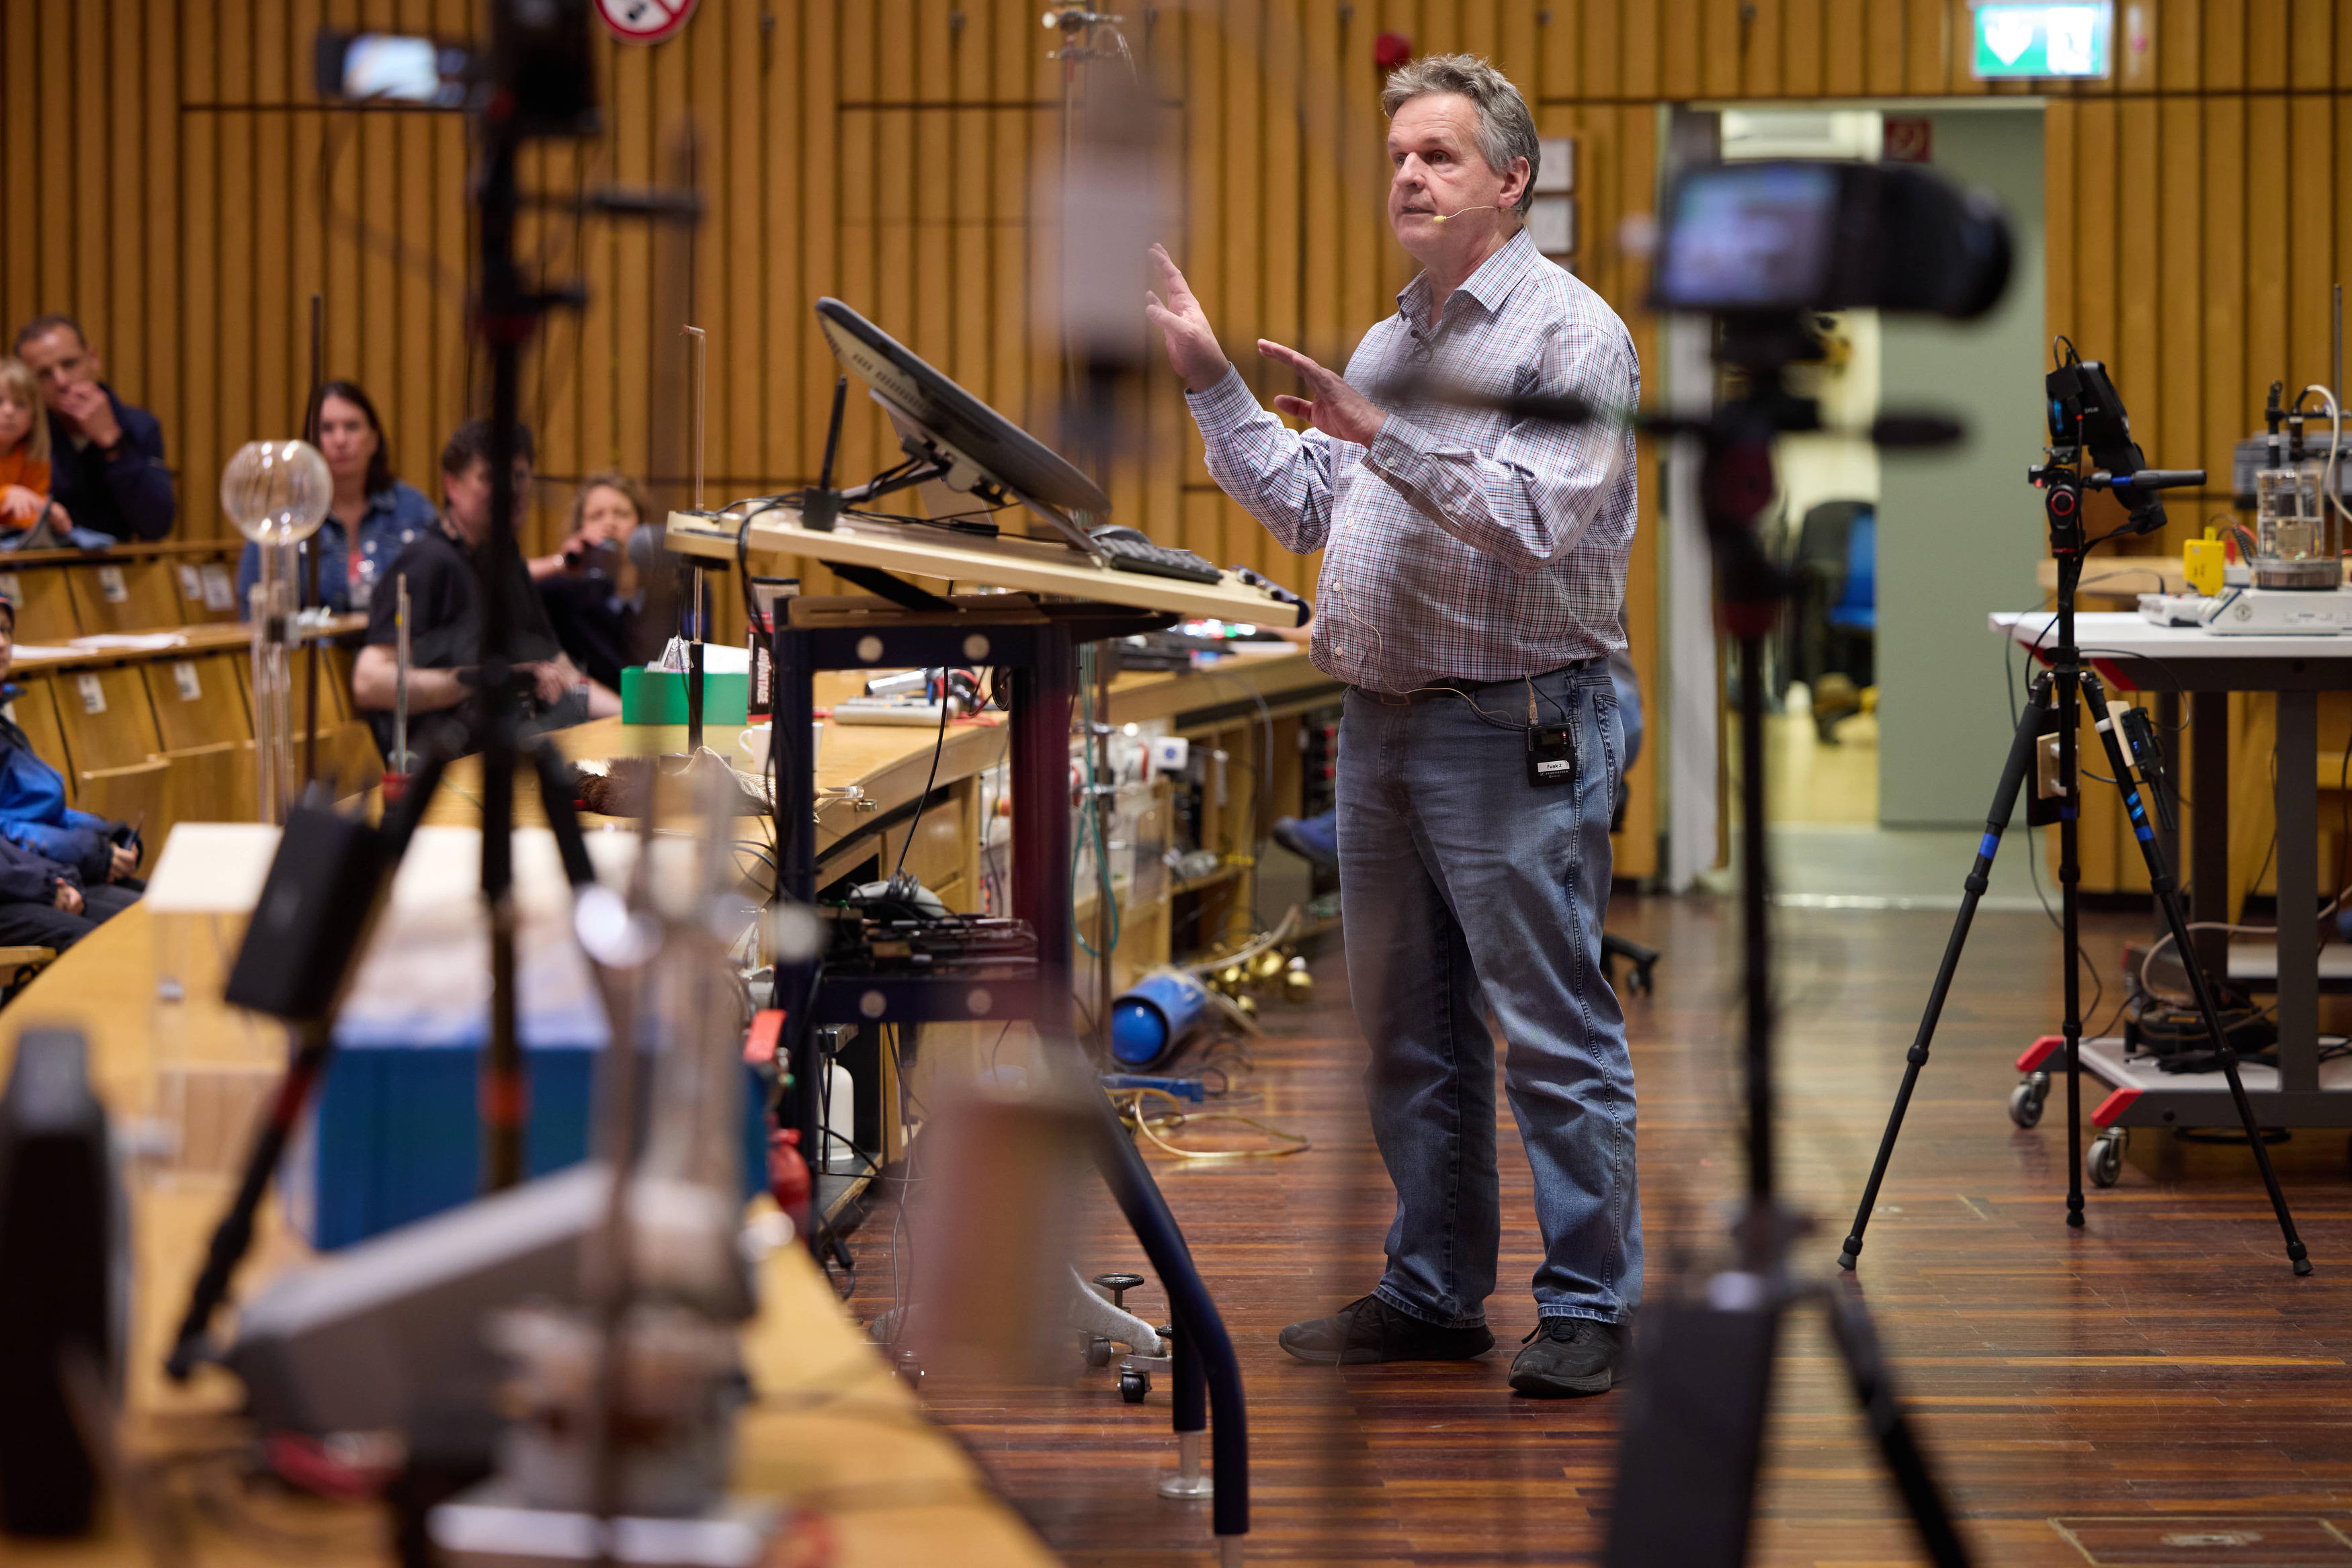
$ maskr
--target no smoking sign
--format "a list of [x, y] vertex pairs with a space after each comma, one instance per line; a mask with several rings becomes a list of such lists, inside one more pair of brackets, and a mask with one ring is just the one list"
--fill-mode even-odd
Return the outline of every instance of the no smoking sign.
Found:
[[596, 11], [609, 31], [624, 42], [644, 45], [656, 44], [673, 36], [686, 25], [695, 8], [696, 0], [596, 0]]

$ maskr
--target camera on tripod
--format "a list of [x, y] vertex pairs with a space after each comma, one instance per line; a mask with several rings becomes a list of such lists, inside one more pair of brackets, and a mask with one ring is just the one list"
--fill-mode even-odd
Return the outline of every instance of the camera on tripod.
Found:
[[[1739, 1266], [1711, 1280], [1703, 1299], [1647, 1303], [1603, 1561], [1608, 1568], [1645, 1568], [1654, 1563], [1726, 1568], [1744, 1562], [1780, 1318], [1800, 1301], [1822, 1304], [1858, 1402], [1929, 1557], [1942, 1568], [1964, 1568], [1969, 1555], [1893, 1389], [1872, 1328], [1857, 1300], [1790, 1278], [1786, 1248], [1802, 1225], [1780, 1207], [1776, 1176], [1764, 779], [1761, 655], [1787, 584], [1751, 524], [1774, 494], [1773, 442], [1780, 433], [1822, 429], [1819, 404], [1786, 385], [1786, 367], [1807, 358], [1814, 311], [1864, 307], [1968, 319], [1991, 309], [2008, 283], [2011, 245], [1996, 204], [1913, 166], [1783, 161], [1710, 166], [1685, 174], [1670, 196], [1651, 305], [1715, 317], [1715, 359], [1740, 372], [1737, 391], [1706, 418], [1644, 420], [1652, 432], [1697, 437], [1704, 455], [1699, 493], [1715, 556], [1722, 618], [1739, 646], [1738, 727], [1744, 757], [1740, 796], [1748, 1167]], [[1942, 444], [1961, 434], [1954, 420], [1915, 413], [1876, 419], [1867, 438], [1887, 447]]]

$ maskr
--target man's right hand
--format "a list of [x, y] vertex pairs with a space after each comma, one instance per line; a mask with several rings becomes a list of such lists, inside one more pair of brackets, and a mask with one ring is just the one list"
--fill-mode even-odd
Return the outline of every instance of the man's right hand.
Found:
[[83, 912], [84, 901], [80, 891], [71, 883], [61, 880], [57, 883], [54, 897], [55, 906], [66, 914], [79, 915]]
[[1163, 246], [1155, 243], [1150, 254], [1160, 287], [1159, 291], [1146, 290], [1146, 315], [1150, 323], [1162, 330], [1171, 364], [1191, 392], [1204, 392], [1221, 382], [1231, 367], [1200, 304]]
[[125, 846], [117, 845], [110, 848], [110, 882], [120, 882], [133, 875], [136, 872], [140, 857], [135, 850]]
[[85, 436], [102, 448], [113, 448], [124, 436], [104, 389], [94, 382], [79, 382], [68, 386], [58, 394], [56, 405], [59, 413], [71, 421]]

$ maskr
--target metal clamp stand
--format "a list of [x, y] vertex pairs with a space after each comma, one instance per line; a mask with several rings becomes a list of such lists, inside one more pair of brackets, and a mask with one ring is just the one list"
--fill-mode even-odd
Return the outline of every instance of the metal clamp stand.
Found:
[[[792, 1090], [779, 1115], [800, 1129], [802, 1148], [819, 1147], [814, 1026], [836, 1021], [879, 1025], [1028, 1017], [1046, 1042], [1074, 1041], [1068, 735], [1075, 691], [1075, 644], [1167, 626], [1173, 615], [1105, 604], [1064, 602], [1036, 607], [998, 597], [942, 601], [900, 582], [937, 609], [904, 609], [888, 599], [781, 601], [772, 640], [776, 683], [772, 733], [781, 894], [806, 904], [814, 899], [814, 765], [795, 742], [812, 731], [815, 670], [990, 665], [1010, 674], [1013, 914], [1034, 931], [1038, 954], [1033, 972], [1002, 980], [964, 976], [828, 977], [817, 957], [777, 965], [777, 995], [810, 998], [787, 1031]], [[1226, 1563], [1237, 1563], [1248, 1527], [1248, 1457], [1244, 1402], [1237, 1359], [1224, 1324], [1155, 1181], [1105, 1097], [1093, 1094], [1095, 1157], [1104, 1178], [1168, 1292], [1176, 1347], [1176, 1430], [1196, 1446], [1203, 1420], [1189, 1390], [1205, 1385], [1214, 1471], [1213, 1527]]]
[[1656, 422], [1706, 444], [1700, 489], [1716, 558], [1718, 602], [1738, 648], [1738, 719], [1743, 758], [1740, 807], [1748, 1176], [1738, 1268], [1709, 1281], [1704, 1300], [1645, 1307], [1604, 1554], [1607, 1568], [1737, 1568], [1745, 1559], [1779, 1322], [1792, 1305], [1821, 1301], [1866, 1423], [1931, 1560], [1942, 1568], [1965, 1568], [1969, 1558], [1895, 1393], [1870, 1321], [1859, 1300], [1828, 1282], [1794, 1280], [1788, 1268], [1788, 1244], [1807, 1224], [1779, 1206], [1775, 1155], [1763, 713], [1764, 645], [1785, 592], [1784, 576], [1766, 555], [1750, 522], [1773, 495], [1771, 442], [1780, 430], [1813, 427], [1818, 411], [1787, 391], [1780, 370], [1802, 343], [1801, 330], [1783, 317], [1725, 317], [1719, 355], [1745, 371], [1748, 392], [1700, 426]]
[[[2039, 790], [2029, 803], [2029, 825], [2058, 825], [2064, 967], [2063, 1033], [2068, 1136], [2067, 1224], [2075, 1228], [2084, 1225], [2080, 1075], [2079, 830], [2078, 701], [2089, 707], [2145, 862], [2158, 910], [2175, 945], [2274, 1211], [2294, 1273], [2307, 1275], [2312, 1270], [2273, 1166], [2180, 904], [2176, 883], [2141, 796], [2097, 675], [2084, 665], [2075, 631], [2075, 596], [2088, 541], [2083, 525], [2085, 489], [2148, 489], [2204, 482], [2202, 470], [2124, 476], [2082, 471], [2080, 447], [2061, 444], [2029, 475], [2044, 491], [2045, 514], [2057, 570], [2056, 639], [2016, 730], [1965, 891], [1869, 1176], [1840, 1258], [1841, 1268], [1853, 1270], [1907, 1111], [2001, 838], [2042, 737], [2055, 733], [2058, 758], [2052, 796], [2046, 805]], [[2039, 1119], [2038, 1083], [2030, 1088], [2029, 1116]]]

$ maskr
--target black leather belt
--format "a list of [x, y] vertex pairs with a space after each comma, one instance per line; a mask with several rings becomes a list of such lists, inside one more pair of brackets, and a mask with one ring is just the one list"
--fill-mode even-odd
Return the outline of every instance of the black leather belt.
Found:
[[1497, 682], [1475, 682], [1456, 678], [1440, 678], [1424, 683], [1423, 686], [1403, 693], [1385, 693], [1360, 687], [1350, 689], [1384, 706], [1405, 706], [1451, 696], [1475, 698], [1479, 694], [1502, 693], [1507, 688], [1523, 688], [1528, 680], [1542, 681], [1558, 674], [1571, 673], [1606, 662], [1603, 654], [1572, 662], [1528, 677], [1516, 677]]

